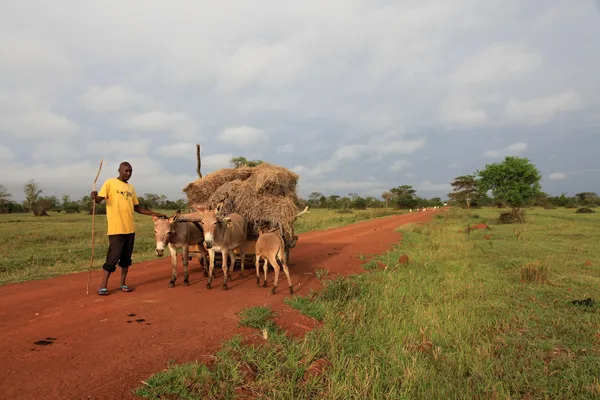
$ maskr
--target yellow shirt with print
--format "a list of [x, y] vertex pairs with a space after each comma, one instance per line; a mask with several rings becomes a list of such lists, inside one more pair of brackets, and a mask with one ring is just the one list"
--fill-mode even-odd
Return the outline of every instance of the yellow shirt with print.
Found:
[[135, 233], [134, 212], [134, 206], [139, 204], [134, 187], [130, 184], [122, 181], [117, 178], [111, 178], [106, 181], [97, 195], [106, 199], [106, 211], [108, 227], [107, 234], [110, 235]]

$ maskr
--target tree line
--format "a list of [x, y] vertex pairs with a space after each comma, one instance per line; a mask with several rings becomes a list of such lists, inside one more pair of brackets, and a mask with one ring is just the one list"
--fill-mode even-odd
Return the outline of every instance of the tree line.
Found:
[[467, 208], [489, 206], [496, 206], [500, 208], [509, 207], [515, 208], [531, 206], [545, 207], [549, 209], [559, 207], [571, 208], [600, 206], [600, 196], [594, 192], [582, 192], [569, 197], [565, 192], [558, 196], [552, 196], [542, 191], [540, 185], [541, 175], [537, 168], [526, 158], [507, 156], [503, 162], [486, 165], [484, 169], [471, 174], [458, 176], [452, 181], [453, 192], [448, 194], [449, 204]]
[[[548, 208], [563, 207], [571, 208], [600, 206], [600, 196], [594, 192], [582, 192], [569, 197], [565, 192], [559, 196], [551, 196], [541, 190], [540, 182], [541, 175], [537, 168], [526, 158], [507, 156], [503, 162], [486, 165], [484, 169], [471, 174], [458, 176], [452, 182], [453, 191], [447, 195], [448, 200], [444, 201], [440, 197], [426, 198], [417, 195], [417, 191], [410, 185], [397, 186], [386, 191], [379, 197], [362, 197], [355, 192], [342, 196], [336, 194], [326, 195], [320, 192], [311, 192], [307, 199], [299, 199], [299, 206], [309, 205], [313, 208], [323, 208], [339, 210], [390, 207], [400, 209], [416, 209], [424, 207], [442, 206], [446, 204], [467, 208], [489, 206], [520, 208], [526, 206], [536, 206]], [[68, 195], [62, 195], [60, 199], [55, 196], [42, 196], [43, 190], [39, 184], [32, 179], [25, 183], [24, 188], [25, 200], [20, 203], [12, 200], [12, 195], [0, 184], [0, 213], [10, 213], [29, 212], [35, 215], [47, 215], [48, 211], [71, 213], [92, 212], [92, 202], [90, 196], [86, 195], [75, 201]], [[146, 193], [138, 198], [144, 208], [170, 210], [183, 210], [187, 208], [187, 203], [184, 199], [170, 200], [164, 195]], [[230, 161], [234, 168], [260, 165], [263, 160], [249, 160], [244, 157], [234, 157]], [[106, 211], [104, 202], [96, 205], [96, 212], [103, 215]]]
[[[43, 188], [33, 179], [25, 183], [23, 189], [25, 195], [25, 199], [22, 203], [12, 200], [12, 195], [4, 186], [0, 184], [0, 213], [30, 213], [37, 216], [46, 216], [51, 211], [61, 213], [92, 213], [92, 198], [88, 195], [83, 196], [79, 199], [72, 199], [70, 195], [64, 194], [59, 198], [56, 196], [42, 196]], [[175, 201], [170, 200], [164, 195], [160, 195], [152, 193], [146, 193], [142, 196], [138, 196], [138, 200], [143, 207], [153, 209], [171, 210], [186, 209], [187, 203], [184, 199], [179, 199]], [[96, 204], [96, 214], [106, 214], [106, 207], [105, 203]]]

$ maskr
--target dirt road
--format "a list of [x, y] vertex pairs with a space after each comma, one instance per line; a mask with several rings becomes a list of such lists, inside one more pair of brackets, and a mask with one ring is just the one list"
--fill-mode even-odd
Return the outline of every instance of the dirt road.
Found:
[[[176, 288], [168, 288], [171, 261], [167, 258], [133, 264], [128, 284], [136, 289], [132, 293], [114, 291], [118, 284], [118, 275], [109, 284], [110, 295], [101, 297], [95, 293], [101, 272], [93, 271], [89, 296], [85, 293], [87, 272], [49, 279], [9, 285], [0, 287], [0, 391], [2, 399], [133, 399], [132, 390], [151, 374], [166, 368], [169, 362], [186, 362], [206, 359], [225, 341], [241, 331], [236, 313], [249, 306], [270, 305], [281, 314], [294, 314], [282, 301], [288, 294], [285, 275], [281, 272], [278, 293], [270, 295], [273, 272], [269, 273], [269, 289], [256, 287], [253, 265], [246, 269], [246, 277], [239, 280], [237, 267], [228, 292], [221, 289], [222, 275], [217, 275], [211, 291], [205, 288], [206, 280], [196, 259], [191, 264], [190, 287], [182, 287], [181, 270]], [[426, 221], [432, 217], [433, 212], [402, 215], [362, 222], [336, 229], [302, 234], [290, 257], [290, 269], [297, 294], [306, 295], [310, 287], [319, 285], [314, 273], [316, 268], [328, 268], [333, 273], [360, 272], [361, 266], [360, 255], [379, 254], [391, 248], [401, 237], [395, 229], [405, 223]], [[293, 326], [294, 318], [281, 318]], [[294, 326], [301, 329], [306, 323]]]

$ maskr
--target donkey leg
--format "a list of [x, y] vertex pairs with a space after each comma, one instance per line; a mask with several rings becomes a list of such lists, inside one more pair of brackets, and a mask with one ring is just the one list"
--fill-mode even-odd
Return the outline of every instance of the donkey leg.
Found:
[[271, 257], [270, 260], [269, 260], [274, 269], [274, 282], [271, 291], [272, 294], [276, 294], [275, 293], [277, 289], [279, 276], [280, 268], [280, 267], [277, 261], [274, 257]]
[[289, 286], [289, 291], [292, 296], [294, 293], [293, 287], [289, 271], [289, 269], [286, 263], [282, 263], [283, 265], [283, 269], [287, 279]]
[[224, 279], [222, 287], [223, 290], [228, 290], [227, 281], [228, 283], [228, 260], [227, 255], [228, 257], [228, 252], [225, 250], [221, 252], [222, 256], [222, 268], [224, 277], [222, 278]]
[[230, 282], [234, 280], [233, 276], [233, 272], [235, 264], [236, 258], [235, 253], [232, 251], [234, 250], [229, 250], [228, 253], [229, 258], [230, 256], [231, 262], [228, 274]]
[[260, 286], [260, 256], [256, 255], [255, 259], [256, 277], [256, 282], [257, 286]]
[[182, 250], [184, 277], [183, 286], [189, 286], [189, 273], [188, 266], [189, 258], [188, 256], [189, 252], [189, 248], [188, 244], [184, 244]]
[[175, 284], [177, 277], [176, 266], [177, 268], [177, 249], [171, 244], [168, 245], [171, 257], [172, 271], [172, 275], [171, 279], [169, 283], [169, 287], [172, 288], [176, 285]]
[[266, 288], [267, 286], [267, 280], [268, 264], [268, 260], [265, 258], [263, 265], [264, 279], [263, 285], [262, 286]]
[[212, 250], [208, 250], [209, 258], [209, 268], [208, 281], [206, 285], [207, 290], [212, 288], [212, 284], [214, 268], [214, 264], [215, 252], [211, 249]]
[[243, 278], [244, 276], [245, 256], [246, 257], [245, 253], [240, 253], [241, 261], [241, 265], [240, 278]]
[[207, 253], [204, 253], [204, 251], [201, 255], [201, 259], [199, 257], [199, 261], [201, 260], [201, 264], [203, 267], [203, 273], [204, 277], [208, 277], [209, 275], [209, 268], [208, 264]]

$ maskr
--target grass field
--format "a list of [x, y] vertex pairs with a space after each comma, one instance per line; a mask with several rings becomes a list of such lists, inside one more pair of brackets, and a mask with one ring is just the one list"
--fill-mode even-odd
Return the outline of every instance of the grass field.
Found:
[[[87, 270], [91, 256], [91, 216], [83, 214], [63, 214], [51, 213], [51, 217], [35, 217], [28, 214], [0, 214], [0, 236], [3, 240], [4, 245], [0, 246], [0, 285], [8, 283], [42, 278]], [[310, 210], [310, 214], [303, 215], [296, 222], [296, 233], [318, 230], [340, 226], [362, 220], [393, 214], [398, 212], [386, 208], [342, 213], [326, 210]], [[151, 217], [136, 214], [136, 243], [133, 257], [135, 262], [156, 258], [154, 251], [155, 246], [153, 228], [153, 223]], [[94, 268], [101, 268], [109, 244], [106, 235], [106, 215], [98, 215], [95, 222], [96, 230]], [[172, 215], [173, 211], [164, 211], [168, 215]]]
[[[572, 304], [573, 300], [589, 299], [600, 300], [600, 214], [575, 214], [573, 210], [528, 210], [528, 223], [521, 225], [496, 225], [492, 223], [499, 210], [491, 210], [451, 211], [425, 225], [403, 227], [404, 241], [391, 251], [364, 265], [371, 272], [350, 277], [331, 277], [321, 274], [325, 289], [308, 297], [287, 298], [288, 304], [323, 321], [323, 326], [310, 332], [304, 339], [290, 339], [272, 322], [272, 311], [263, 307], [247, 309], [241, 316], [241, 324], [258, 328], [257, 335], [261, 337], [263, 328], [269, 337], [262, 345], [249, 346], [238, 337], [224, 344], [211, 367], [195, 363], [174, 366], [149, 378], [136, 392], [143, 398], [219, 399], [250, 398], [304, 399], [431, 399], [450, 398], [487, 399], [587, 399], [600, 398], [600, 317], [598, 304]], [[492, 230], [458, 233], [468, 225], [488, 221]], [[407, 265], [398, 263], [399, 257], [406, 254], [411, 258]], [[379, 268], [376, 261], [382, 261], [388, 268]]]

